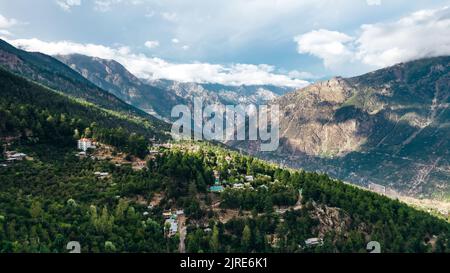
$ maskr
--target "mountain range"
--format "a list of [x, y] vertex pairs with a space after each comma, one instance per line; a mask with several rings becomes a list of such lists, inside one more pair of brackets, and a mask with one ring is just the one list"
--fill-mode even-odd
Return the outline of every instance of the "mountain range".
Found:
[[[92, 83], [69, 67], [50, 56], [26, 52], [4, 45], [0, 53], [0, 142], [5, 152], [0, 154], [0, 252], [23, 252], [44, 253], [67, 252], [67, 242], [79, 241], [83, 253], [98, 252], [169, 252], [210, 253], [217, 252], [238, 253], [368, 252], [368, 242], [377, 241], [384, 252], [448, 252], [450, 248], [448, 215], [436, 217], [425, 211], [415, 209], [399, 201], [333, 179], [326, 175], [285, 168], [209, 142], [168, 142], [168, 124], [125, 102], [119, 96]], [[358, 114], [364, 116], [353, 123], [358, 124], [371, 119], [379, 107], [364, 108], [366, 102], [380, 103], [374, 99], [360, 99], [364, 84], [375, 86], [376, 78], [367, 84], [367, 75], [359, 79], [332, 79], [275, 99], [283, 108], [283, 130], [284, 141], [279, 153], [294, 153], [321, 158], [343, 158], [369, 141], [355, 141], [341, 149], [333, 147], [331, 156], [321, 154], [324, 148], [315, 149], [307, 145], [288, 145], [288, 121], [301, 107], [288, 108], [285, 104], [299, 101], [307, 105], [334, 105], [335, 108], [324, 108], [305, 120], [315, 122], [334, 117], [329, 122], [348, 130], [355, 127], [344, 125]], [[434, 75], [435, 82], [445, 82], [445, 67], [436, 66], [436, 60], [430, 60], [431, 66], [421, 65], [421, 85], [428, 74]], [[441, 90], [446, 85], [439, 85], [431, 100], [433, 121], [444, 117]], [[77, 148], [77, 141], [89, 141], [95, 141], [95, 146], [81, 153]], [[427, 100], [427, 90], [417, 87], [415, 96]], [[439, 156], [446, 157], [446, 146], [433, 146]], [[381, 93], [400, 100], [397, 87], [390, 91]], [[295, 122], [300, 132], [305, 128], [312, 130], [307, 123]], [[334, 133], [336, 141], [347, 136]], [[424, 129], [415, 136], [421, 138]], [[436, 143], [446, 143], [444, 137]], [[377, 117], [370, 125], [379, 123]], [[382, 142], [388, 144], [388, 137]]]
[[449, 69], [450, 57], [429, 58], [400, 64], [353, 78], [335, 77], [292, 92], [291, 88], [270, 86], [228, 86], [219, 84], [185, 83], [163, 79], [147, 80], [136, 77], [118, 62], [76, 54], [52, 57], [39, 53], [29, 53], [13, 47], [2, 41], [0, 45], [0, 64], [19, 74], [73, 96], [85, 99], [108, 109], [144, 116], [158, 123], [151, 115], [170, 122], [170, 109], [177, 104], [191, 105], [193, 97], [201, 97], [208, 103], [219, 102], [225, 104], [252, 103], [260, 104], [268, 102], [279, 105], [281, 110], [280, 134], [280, 148], [274, 153], [258, 153], [257, 146], [245, 143], [232, 143], [234, 147], [242, 148], [253, 154], [296, 168], [327, 173], [337, 178], [363, 186], [374, 182], [406, 195], [428, 197], [446, 200], [450, 199], [449, 131]]
[[166, 120], [170, 120], [171, 109], [178, 104], [191, 105], [194, 97], [202, 98], [206, 103], [236, 104], [243, 103], [252, 103], [259, 104], [266, 103], [271, 100], [292, 90], [292, 88], [267, 85], [249, 85], [231, 86], [219, 84], [184, 82], [179, 82], [171, 80], [163, 79], [150, 80], [137, 78], [122, 65], [114, 60], [108, 60], [76, 54], [54, 56], [59, 60], [78, 72], [87, 79], [103, 89], [108, 91], [130, 104], [158, 117], [162, 118]]

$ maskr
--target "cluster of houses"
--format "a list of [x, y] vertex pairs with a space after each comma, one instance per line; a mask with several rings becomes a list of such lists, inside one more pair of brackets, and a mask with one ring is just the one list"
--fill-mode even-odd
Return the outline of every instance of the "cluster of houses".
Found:
[[[215, 180], [214, 185], [210, 186], [209, 189], [210, 192], [217, 193], [224, 191], [225, 187], [225, 181], [220, 181], [220, 177], [217, 171], [214, 171], [214, 176]], [[250, 183], [254, 181], [254, 177], [250, 175], [248, 175], [244, 177], [246, 183], [234, 183], [230, 186], [234, 189], [242, 189], [246, 188], [253, 189], [253, 188]]]
[[178, 223], [177, 221], [179, 216], [184, 214], [184, 210], [167, 210], [162, 213], [165, 220], [165, 231], [168, 237], [172, 237], [176, 235], [178, 231]]

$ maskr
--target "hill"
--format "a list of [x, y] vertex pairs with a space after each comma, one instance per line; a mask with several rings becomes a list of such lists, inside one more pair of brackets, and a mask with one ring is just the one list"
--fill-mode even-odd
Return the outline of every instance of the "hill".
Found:
[[112, 94], [100, 88], [66, 65], [51, 56], [36, 52], [29, 52], [16, 48], [4, 41], [0, 39], [0, 65], [8, 70], [26, 78], [44, 85], [73, 97], [82, 99], [95, 104], [109, 110], [120, 112], [124, 114], [142, 117], [147, 119], [153, 122], [162, 124], [159, 120], [141, 110], [129, 105]]

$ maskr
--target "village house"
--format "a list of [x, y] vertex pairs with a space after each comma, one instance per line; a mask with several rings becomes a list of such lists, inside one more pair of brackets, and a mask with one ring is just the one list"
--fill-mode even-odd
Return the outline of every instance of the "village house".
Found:
[[176, 211], [176, 215], [180, 216], [178, 215], [183, 215], [184, 214], [184, 210], [178, 210]]
[[100, 172], [96, 171], [98, 172], [94, 172], [94, 175], [101, 179], [104, 179], [108, 177], [109, 175], [109, 173], [107, 172]]
[[172, 237], [172, 236], [176, 235], [176, 234], [178, 230], [178, 224], [176, 220], [177, 219], [170, 218], [165, 221], [165, 225], [167, 225], [169, 226], [167, 231], [167, 235], [168, 237]]
[[248, 182], [253, 182], [254, 181], [254, 177], [250, 175], [246, 176], [245, 175], [245, 180]]
[[8, 151], [4, 154], [6, 155], [6, 160], [10, 162], [15, 161], [22, 161], [27, 155], [23, 153], [19, 153], [14, 151]]
[[97, 147], [94, 144], [93, 140], [91, 139], [85, 138], [81, 138], [83, 139], [78, 140], [78, 146], [77, 144], [78, 149], [83, 151], [85, 152], [89, 149], [94, 149]]
[[221, 185], [214, 185], [209, 187], [210, 192], [217, 193], [224, 191], [224, 187]]
[[172, 213], [169, 209], [168, 211], [164, 211], [162, 214], [165, 219], [167, 219], [171, 217], [172, 215]]
[[323, 240], [320, 238], [310, 238], [306, 240], [305, 239], [305, 243], [307, 247], [321, 245], [323, 245]]
[[82, 151], [78, 153], [77, 152], [76, 156], [81, 157], [85, 157], [87, 155], [86, 152]]

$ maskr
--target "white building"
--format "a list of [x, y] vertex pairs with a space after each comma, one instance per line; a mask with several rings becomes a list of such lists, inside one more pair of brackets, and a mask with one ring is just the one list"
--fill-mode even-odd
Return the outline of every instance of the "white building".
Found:
[[94, 149], [96, 148], [94, 144], [93, 146], [93, 141], [91, 139], [83, 138], [79, 140], [78, 141], [78, 149], [83, 150], [85, 153], [89, 148]]
[[178, 230], [178, 224], [176, 220], [177, 219], [170, 218], [165, 221], [165, 223], [169, 223], [168, 234], [169, 237], [176, 235], [176, 234]]
[[254, 177], [250, 175], [249, 176], [245, 176], [245, 180], [249, 182], [250, 182], [254, 181]]
[[184, 214], [184, 210], [177, 210], [176, 213], [176, 215], [183, 215]]
[[8, 151], [10, 152], [6, 152], [6, 155], [7, 161], [20, 161], [24, 159], [27, 155], [23, 153], [18, 153], [14, 151]]
[[305, 241], [306, 246], [310, 246], [323, 245], [323, 240], [320, 238], [310, 238], [306, 240]]

